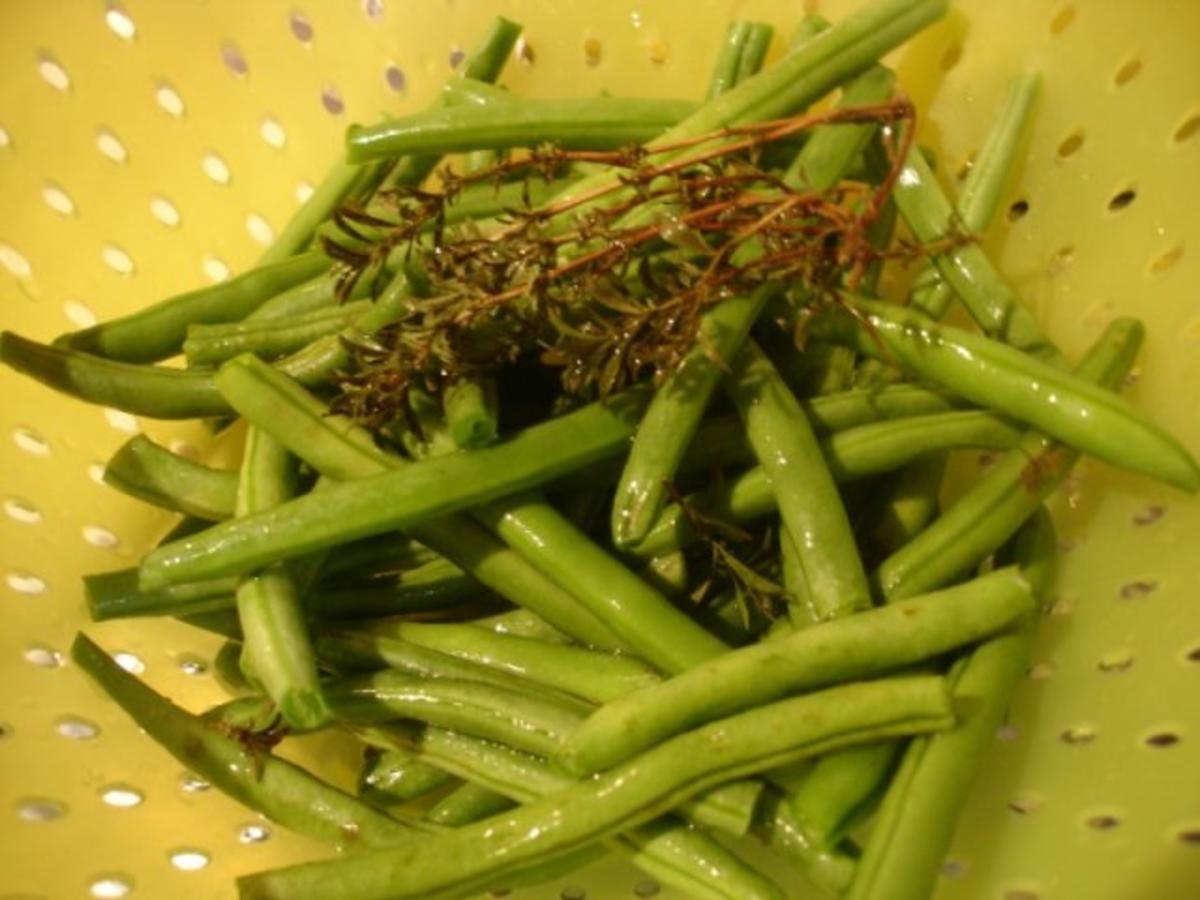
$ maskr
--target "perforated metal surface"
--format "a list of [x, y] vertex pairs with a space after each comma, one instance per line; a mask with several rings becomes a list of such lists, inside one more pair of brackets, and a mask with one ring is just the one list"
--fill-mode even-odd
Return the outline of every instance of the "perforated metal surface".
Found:
[[[804, 9], [798, 2], [473, 2], [446, 0], [129, 2], [8, 0], [0, 33], [0, 324], [41, 340], [227, 274], [251, 262], [333, 159], [346, 124], [424, 105], [487, 18], [500, 11], [526, 24], [526, 41], [503, 79], [518, 92], [544, 96], [611, 91], [678, 96], [698, 93], [727, 19], [757, 17], [777, 24], [780, 44]], [[967, 2], [895, 56], [902, 83], [926, 113], [922, 138], [938, 149], [948, 183], [982, 138], [1009, 75], [1035, 67], [1046, 79], [1027, 158], [986, 247], [1065, 350], [1077, 353], [1115, 314], [1138, 314], [1150, 325], [1147, 346], [1130, 397], [1200, 449], [1200, 220], [1194, 212], [1200, 197], [1200, 6], [1188, 0], [988, 3]], [[1055, 500], [1065, 553], [1055, 607], [1038, 643], [1036, 659], [959, 830], [939, 893], [942, 898], [1186, 900], [1200, 894], [1200, 568], [1194, 561], [1200, 502], [1090, 462]], [[133, 431], [204, 451], [209, 438], [196, 426], [168, 426], [70, 402], [5, 372], [0, 375], [0, 822], [0, 897], [228, 897], [236, 874], [327, 851], [281, 832], [199, 785], [133, 727], [60, 656], [85, 619], [78, 576], [132, 563], [167, 521], [97, 482], [98, 466]], [[92, 627], [90, 631], [157, 687], [197, 710], [221, 697], [207, 669], [216, 644], [182, 625], [137, 623]], [[523, 897], [648, 897], [655, 888], [634, 871], [612, 863]], [[320, 738], [295, 751], [347, 783], [355, 762], [342, 745]], [[834, 17], [856, 4], [828, 2], [820, 10]]]

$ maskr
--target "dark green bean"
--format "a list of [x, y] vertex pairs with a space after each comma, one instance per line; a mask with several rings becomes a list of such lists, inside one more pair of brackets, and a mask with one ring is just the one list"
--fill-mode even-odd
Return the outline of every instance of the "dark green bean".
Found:
[[189, 324], [231, 321], [243, 318], [269, 298], [299, 284], [328, 269], [331, 261], [320, 252], [312, 252], [266, 264], [223, 282], [176, 296], [123, 317], [110, 320], [82, 331], [65, 334], [56, 339], [55, 346], [127, 363], [147, 363], [165, 359], [179, 353]]
[[568, 738], [559, 759], [565, 770], [580, 776], [605, 769], [681, 731], [779, 697], [848, 679], [868, 677], [935, 656], [946, 650], [968, 644], [1008, 626], [1032, 609], [1032, 598], [1027, 584], [1013, 568], [984, 576], [969, 583], [893, 605], [800, 629], [771, 641], [738, 649], [655, 686], [622, 697], [600, 708]]
[[80, 633], [72, 644], [71, 659], [180, 763], [248, 807], [293, 830], [342, 847], [375, 847], [407, 842], [415, 833], [413, 828], [376, 811], [338, 789], [324, 783], [293, 764], [267, 753], [250, 751], [242, 743], [169, 702], [124, 670], [91, 640]]
[[1003, 344], [949, 326], [937, 324], [917, 313], [862, 299], [852, 299], [851, 312], [838, 307], [816, 316], [813, 323], [813, 334], [851, 346], [865, 355], [893, 358], [918, 375], [944, 384], [969, 400], [1012, 416], [1075, 448], [1117, 466], [1146, 474], [1190, 492], [1200, 488], [1200, 467], [1176, 439], [1146, 419], [1114, 394]]
[[770, 24], [759, 22], [750, 22], [747, 37], [738, 59], [733, 87], [757, 74], [762, 68], [774, 34], [774, 28]]
[[21, 337], [11, 332], [0, 332], [0, 361], [58, 391], [88, 402], [109, 406], [153, 418], [169, 419], [192, 418], [225, 415], [231, 410], [219, 393], [210, 374], [157, 366], [149, 366], [115, 361], [69, 349], [41, 344]]
[[174, 453], [160, 446], [140, 433], [120, 447], [106, 465], [103, 476], [105, 483], [122, 492], [157, 506], [208, 520], [228, 519], [234, 512], [238, 477], [236, 472], [216, 469]]
[[924, 677], [851, 685], [781, 702], [723, 720], [661, 744], [632, 763], [571, 786], [513, 812], [411, 845], [408, 852], [397, 850], [324, 863], [311, 863], [239, 879], [239, 889], [244, 900], [354, 895], [357, 899], [427, 897], [435, 891], [452, 888], [464, 893], [480, 888], [509, 868], [544, 860], [652, 819], [684, 797], [724, 781], [856, 742], [941, 729], [953, 721], [944, 680]]

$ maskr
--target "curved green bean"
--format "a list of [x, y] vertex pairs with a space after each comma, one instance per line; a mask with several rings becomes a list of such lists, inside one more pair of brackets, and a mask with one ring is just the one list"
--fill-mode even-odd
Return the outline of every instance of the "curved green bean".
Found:
[[744, 422], [750, 442], [775, 493], [786, 532], [794, 542], [814, 609], [820, 621], [871, 607], [870, 589], [842, 501], [817, 441], [798, 402], [753, 340], [744, 345], [725, 384]]
[[944, 728], [953, 720], [943, 679], [924, 677], [851, 685], [781, 702], [711, 724], [656, 747], [629, 764], [570, 787], [504, 815], [396, 850], [326, 863], [311, 863], [239, 879], [239, 888], [244, 899], [314, 897], [350, 891], [357, 899], [427, 897], [434, 891], [453, 888], [464, 893], [484, 885], [509, 868], [544, 860], [651, 819], [683, 798], [718, 783], [852, 743]]
[[969, 400], [1005, 413], [1087, 454], [1117, 466], [1148, 475], [1190, 492], [1200, 488], [1200, 467], [1178, 441], [1112, 393], [1006, 345], [949, 326], [937, 324], [916, 313], [858, 298], [846, 301], [852, 311], [834, 307], [814, 317], [813, 333], [878, 358], [891, 357], [922, 377], [942, 383]]
[[[847, 896], [848, 900], [924, 900], [932, 892], [971, 783], [981, 767], [1006, 713], [1010, 697], [1027, 670], [1037, 617], [1029, 614], [1019, 628], [983, 643], [952, 671], [954, 697], [963, 714], [958, 727], [935, 738], [918, 737], [911, 742], [883, 802]], [[1045, 597], [1051, 579], [1056, 548], [1053, 522], [1042, 506], [1016, 536], [1007, 556], [1021, 566], [1040, 599]]]
[[786, 695], [845, 680], [873, 676], [978, 640], [1009, 625], [1033, 608], [1029, 586], [1013, 568], [981, 577], [969, 583], [896, 604], [820, 623], [766, 642], [735, 650], [653, 687], [619, 698], [600, 708], [568, 738], [558, 759], [564, 769], [580, 776], [605, 769], [681, 731]]
[[269, 298], [299, 284], [328, 269], [331, 261], [320, 252], [311, 252], [257, 267], [224, 282], [181, 294], [123, 317], [110, 320], [87, 329], [62, 335], [54, 341], [56, 347], [75, 350], [108, 359], [130, 363], [145, 363], [163, 360], [179, 352], [189, 324], [231, 321], [243, 318]]
[[246, 806], [295, 831], [338, 846], [363, 848], [393, 845], [410, 840], [416, 832], [410, 827], [377, 811], [284, 760], [262, 751], [249, 749], [241, 741], [177, 707], [121, 668], [110, 656], [83, 634], [77, 635], [71, 649], [72, 660], [86, 673], [148, 733], [183, 765]]
[[[914, 539], [897, 550], [881, 563], [875, 576], [886, 597], [904, 597], [944, 584], [992, 553], [1009, 538], [1067, 474], [1079, 454], [1035, 432], [1030, 432], [995, 466], [983, 475], [957, 503]], [[1139, 322], [1131, 319], [1119, 319], [1111, 323], [1075, 371], [1085, 382], [1115, 389], [1133, 363], [1145, 332]]]
[[103, 477], [105, 483], [122, 492], [151, 504], [207, 520], [228, 519], [234, 512], [238, 477], [236, 472], [216, 469], [177, 454], [159, 445], [144, 435], [138, 434], [122, 445], [106, 464]]
[[[685, 827], [666, 816], [618, 835], [605, 843], [630, 856], [630, 861], [665, 884], [687, 891], [690, 896], [720, 900], [777, 899], [779, 890], [769, 881], [698, 829]], [[571, 779], [557, 772], [544, 761], [497, 744], [435, 728], [423, 728], [416, 732], [388, 729], [387, 736], [416, 750], [418, 758], [427, 759], [467, 779], [526, 804], [570, 787]], [[699, 797], [691, 805], [700, 807]]]

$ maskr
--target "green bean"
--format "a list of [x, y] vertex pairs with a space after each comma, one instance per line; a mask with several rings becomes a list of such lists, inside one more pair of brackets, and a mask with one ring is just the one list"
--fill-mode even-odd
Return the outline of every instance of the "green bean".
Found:
[[[847, 897], [853, 900], [921, 900], [931, 895], [966, 797], [1003, 720], [1014, 689], [1026, 673], [1037, 616], [1028, 615], [1020, 627], [980, 645], [952, 673], [956, 706], [963, 711], [959, 727], [935, 738], [918, 737], [911, 742], [882, 805]], [[1056, 549], [1053, 522], [1041, 507], [1016, 537], [1009, 553], [1025, 572], [1040, 597], [1044, 598], [1049, 586]]]
[[[826, 438], [819, 445], [825, 461], [836, 482], [842, 483], [896, 469], [910, 462], [947, 449], [970, 447], [981, 449], [1009, 449], [1019, 440], [1021, 430], [1000, 416], [978, 410], [915, 416], [851, 428]], [[739, 522], [749, 521], [772, 512], [778, 500], [764, 467], [756, 467], [726, 481], [715, 496], [705, 492], [691, 495], [685, 501], [717, 517]], [[673, 503], [663, 511], [644, 540], [628, 550], [638, 556], [649, 557], [687, 545], [696, 539], [695, 531], [682, 507]]]
[[948, 326], [936, 324], [919, 314], [867, 300], [847, 300], [852, 311], [834, 308], [814, 318], [813, 333], [855, 347], [861, 354], [879, 357], [888, 354], [919, 375], [947, 385], [967, 399], [1009, 415], [1077, 449], [1119, 467], [1146, 474], [1190, 492], [1200, 487], [1200, 466], [1175, 439], [1107, 390], [1083, 381], [1011, 347]]
[[735, 361], [725, 384], [745, 424], [748, 437], [777, 496], [781, 518], [789, 536], [794, 540], [813, 606], [820, 621], [871, 607], [870, 591], [840, 496], [805, 414], [764, 354], [753, 341], [748, 341]]
[[638, 571], [638, 575], [661, 593], [669, 597], [680, 597], [686, 594], [689, 583], [689, 576], [686, 555], [680, 550], [675, 550], [650, 558]]
[[330, 216], [337, 207], [355, 195], [370, 194], [387, 173], [388, 165], [381, 163], [365, 166], [347, 164], [339, 160], [332, 165], [325, 176], [260, 257], [256, 266], [261, 266], [281, 261], [300, 253], [310, 244], [317, 227]]
[[828, 29], [832, 23], [824, 17], [814, 13], [809, 13], [804, 16], [796, 27], [789, 39], [787, 51], [789, 55], [800, 49], [815, 37]]
[[[629, 830], [605, 843], [630, 856], [630, 861], [665, 884], [687, 891], [689, 896], [719, 900], [747, 900], [758, 897], [777, 898], [778, 888], [706, 835], [702, 830], [682, 827], [669, 816]], [[571, 780], [539, 759], [490, 742], [434, 728], [401, 731], [389, 728], [387, 736], [415, 749], [420, 759], [429, 759], [464, 778], [526, 803], [571, 787]]]
[[105, 483], [121, 492], [157, 506], [207, 520], [226, 519], [233, 514], [237, 487], [237, 476], [235, 472], [216, 469], [174, 453], [160, 446], [140, 433], [120, 447], [106, 465], [103, 477]]
[[[315, 657], [304, 621], [297, 586], [285, 564], [277, 564], [242, 579], [236, 590], [238, 616], [244, 637], [243, 660], [253, 660], [254, 675], [274, 702], [287, 726], [299, 730], [308, 730], [322, 726], [329, 715], [318, 676]], [[252, 426], [248, 430], [237, 495], [237, 513], [243, 516], [278, 507], [297, 493], [297, 466], [288, 451], [268, 434]]]
[[150, 615], [183, 615], [231, 609], [234, 603], [233, 596], [238, 581], [231, 577], [169, 587], [149, 592], [138, 590], [138, 569], [130, 568], [83, 576], [84, 591], [91, 618], [95, 621]]
[[853, 877], [856, 860], [840, 848], [814, 847], [802, 833], [792, 814], [784, 796], [776, 791], [768, 791], [763, 799], [760, 823], [755, 830], [756, 836], [772, 849], [796, 866], [804, 877], [815, 887], [826, 895], [839, 896], [848, 888]]
[[570, 639], [535, 613], [527, 609], [519, 607], [509, 611], [474, 620], [471, 626], [482, 628], [500, 635], [537, 639], [543, 642], [562, 644], [570, 643]]
[[[1014, 167], [1018, 149], [1040, 87], [1040, 77], [1036, 74], [1025, 74], [1013, 80], [1000, 110], [963, 183], [955, 210], [960, 226], [969, 233], [980, 233], [988, 228], [993, 218], [1009, 175]], [[940, 319], [945, 313], [954, 295], [954, 287], [940, 275], [931, 286], [927, 283], [913, 293], [910, 302], [915, 309], [935, 319]]]
[[[997, 465], [984, 474], [958, 502], [917, 537], [890, 555], [879, 567], [876, 577], [886, 597], [905, 597], [945, 583], [983, 559], [1005, 542], [1067, 474], [1079, 454], [1035, 432], [1029, 432]], [[1119, 319], [1112, 322], [1075, 371], [1086, 382], [1115, 389], [1134, 361], [1144, 333], [1141, 323], [1131, 319]]]
[[407, 803], [453, 784], [458, 780], [455, 776], [426, 762], [403, 750], [391, 749], [366, 754], [358, 783], [358, 794], [364, 801], [381, 808]]
[[134, 414], [163, 419], [195, 418], [228, 414], [229, 410], [209, 374], [157, 366], [148, 366], [115, 361], [65, 348], [40, 344], [9, 332], [0, 332], [0, 361], [58, 391], [88, 402], [117, 408]]
[[886, 742], [852, 747], [821, 757], [801, 784], [789, 794], [788, 801], [794, 816], [794, 824], [811, 846], [823, 849], [833, 848], [862, 820], [872, 807], [892, 770], [902, 748], [897, 742]]
[[[665, 672], [678, 672], [725, 652], [727, 646], [671, 604], [669, 600], [603, 550], [540, 497], [521, 495], [479, 507], [474, 514], [532, 565], [571, 594], [611, 630], [623, 644], [652, 665]], [[582, 439], [577, 433], [571, 440]]]
[[[353, 539], [418, 525], [496, 498], [545, 483], [566, 472], [619, 451], [633, 429], [633, 421], [644, 405], [644, 393], [634, 390], [531, 427], [497, 445], [465, 453], [423, 459], [404, 468], [330, 486], [316, 495], [300, 497], [275, 508], [217, 525], [203, 533], [152, 551], [142, 562], [142, 587], [149, 589], [175, 583], [249, 571], [295, 555], [332, 546]], [[254, 358], [243, 356], [226, 364], [216, 378], [221, 385], [231, 384], [228, 372], [245, 371]]]
[[[240, 366], [229, 364], [222, 370], [221, 381], [241, 415], [259, 427], [269, 430], [290, 450], [319, 472], [334, 478], [360, 478], [406, 465], [403, 460], [379, 450], [369, 432], [345, 418], [329, 414], [324, 404], [295, 383], [259, 361], [247, 357]], [[458, 564], [478, 581], [519, 605], [526, 605], [556, 627], [587, 644], [613, 649], [621, 646], [612, 633], [565, 592], [518, 557], [469, 518], [456, 516], [417, 528], [414, 537]]]
[[605, 769], [681, 731], [793, 693], [854, 678], [869, 677], [925, 659], [993, 633], [1009, 625], [1033, 607], [1029, 587], [1014, 569], [993, 573], [957, 587], [798, 630], [768, 642], [740, 648], [660, 684], [622, 697], [600, 708], [569, 737], [558, 759], [566, 771], [582, 775]]
[[549, 756], [556, 752], [562, 740], [581, 720], [580, 715], [564, 706], [547, 700], [534, 693], [482, 682], [439, 678], [418, 678], [392, 669], [326, 683], [324, 693], [334, 715], [345, 722], [374, 723], [403, 719], [412, 719], [499, 742], [536, 755]]
[[81, 331], [64, 334], [55, 340], [55, 346], [127, 363], [143, 363], [163, 360], [179, 352], [186, 334], [187, 326], [194, 323], [231, 321], [243, 318], [268, 298], [309, 279], [330, 267], [330, 260], [320, 253], [312, 252], [258, 267], [226, 281], [178, 295], [128, 315], [110, 320]]
[[[339, 576], [359, 576], [365, 573], [370, 576], [386, 573], [405, 572], [418, 569], [431, 563], [447, 563], [443, 557], [416, 541], [400, 535], [391, 534], [343, 545], [336, 554], [326, 558], [321, 570], [322, 578], [335, 578]], [[341, 417], [330, 415], [330, 419], [336, 421]]]
[[433, 891], [452, 888], [464, 893], [476, 889], [510, 867], [544, 860], [651, 819], [683, 798], [714, 784], [856, 742], [944, 728], [953, 720], [943, 679], [924, 677], [851, 685], [777, 703], [718, 722], [659, 745], [631, 763], [528, 804], [511, 813], [409, 845], [410, 853], [399, 849], [327, 863], [313, 863], [239, 879], [239, 888], [244, 899], [336, 896], [348, 892], [360, 900], [430, 896]]
[[317, 654], [327, 667], [344, 673], [367, 673], [390, 669], [410, 678], [425, 679], [451, 679], [462, 682], [477, 682], [511, 692], [536, 695], [546, 701], [553, 701], [577, 715], [587, 714], [592, 706], [577, 698], [564, 694], [539, 682], [398, 638], [336, 625], [318, 628], [315, 637]]
[[426, 820], [447, 827], [458, 827], [476, 822], [510, 810], [517, 804], [509, 798], [490, 789], [473, 783], [465, 783], [448, 794], [435, 804], [425, 816]]
[[329, 582], [317, 585], [305, 598], [305, 606], [311, 616], [318, 620], [353, 620], [446, 610], [487, 595], [479, 582], [448, 561], [438, 560], [399, 574], [392, 578], [380, 578], [364, 584]]
[[[888, 494], [878, 519], [871, 527], [870, 534], [877, 546], [891, 550], [898, 548], [916, 537], [939, 514], [940, 490], [945, 470], [945, 457], [932, 454], [913, 462], [897, 473], [895, 480], [888, 488]], [[993, 449], [1008, 449], [997, 446]]]
[[728, 25], [717, 54], [704, 100], [712, 100], [738, 83], [739, 63], [750, 36], [751, 30], [755, 23], [743, 20], [735, 20]]
[[734, 82], [734, 86], [757, 74], [762, 68], [774, 34], [774, 27], [766, 23], [751, 22], [745, 44], [738, 59]]
[[[874, 123], [821, 125], [813, 133], [784, 176], [784, 182], [793, 188], [823, 191], [833, 186], [862, 154], [863, 150], [878, 130], [878, 125]], [[889, 97], [893, 88], [894, 74], [880, 65], [868, 69], [848, 84], [837, 104], [837, 108], [843, 109], [880, 103]]]
[[[800, 558], [795, 540], [785, 526], [781, 526], [778, 538], [782, 584], [787, 595], [788, 619], [794, 627], [803, 627], [819, 621], [811, 596]], [[767, 484], [767, 491], [774, 500], [774, 493]], [[648, 539], [652, 539], [656, 535], [656, 531], [652, 531]], [[671, 512], [671, 507], [664, 511], [664, 516]]]
[[496, 388], [492, 379], [461, 379], [446, 387], [443, 396], [447, 427], [455, 445], [460, 448], [471, 449], [485, 446], [495, 440], [498, 429], [498, 416]]
[[[720, 361], [732, 362], [764, 305], [775, 291], [767, 287], [748, 297], [729, 300], [703, 314], [699, 344], [656, 394], [638, 430], [613, 502], [612, 535], [617, 546], [625, 547], [643, 540], [665, 501], [665, 484], [674, 477], [684, 450], [691, 439], [723, 369]], [[797, 187], [802, 181], [821, 191], [839, 180], [874, 132], [874, 125], [819, 127], [800, 153], [784, 180]], [[859, 77], [848, 100], [864, 103], [890, 91], [890, 76], [870, 72]]]
[[[875, 62], [882, 55], [946, 12], [947, 0], [881, 0], [860, 9], [830, 27], [819, 40], [806, 41], [773, 66], [706, 103], [651, 144], [652, 148], [716, 132], [727, 126], [780, 118], [805, 107]], [[616, 184], [618, 174], [603, 172], [586, 178], [569, 188], [561, 200], [590, 197]], [[625, 194], [617, 190], [604, 198], [617, 203]]]
[[486, 82], [468, 78], [459, 77], [450, 79], [443, 85], [440, 99], [444, 106], [455, 106], [462, 105], [485, 106], [496, 104], [506, 105], [520, 100], [508, 89]]
[[667, 483], [672, 479], [728, 363], [732, 360], [745, 340], [755, 320], [776, 287], [765, 286], [749, 294], [728, 299], [703, 314], [696, 348], [690, 351], [679, 366], [656, 391], [638, 427], [618, 485], [612, 508], [611, 528], [614, 544], [623, 548], [640, 541], [649, 530], [665, 500]]
[[[479, 595], [480, 585], [451, 564], [441, 560], [401, 574], [391, 581], [380, 585], [355, 586], [332, 583], [319, 584], [304, 597], [304, 605], [308, 614], [317, 620], [349, 620], [443, 609]], [[85, 596], [93, 621], [144, 616], [180, 616], [233, 610], [237, 578], [228, 577], [167, 587], [151, 591], [141, 591], [138, 586], [138, 569], [132, 568], [84, 576]]]
[[[493, 83], [497, 80], [521, 32], [521, 26], [498, 15], [480, 42], [465, 58], [461, 71], [461, 77], [479, 82]], [[423, 182], [441, 160], [441, 156], [436, 154], [423, 154], [404, 157], [397, 162], [384, 186], [388, 188], [399, 186], [415, 186]], [[442, 102], [440, 96], [435, 103]]]
[[213, 658], [212, 673], [215, 682], [229, 695], [235, 698], [251, 693], [254, 689], [241, 669], [240, 662], [242, 647], [241, 642], [230, 639], [223, 642]]
[[381, 623], [371, 629], [374, 634], [398, 637], [405, 641], [519, 676], [600, 703], [659, 681], [659, 677], [645, 664], [630, 656], [609, 654], [575, 646], [549, 643], [529, 638], [495, 633], [467, 624], [389, 621]]
[[[977, 243], [951, 240], [948, 248], [935, 253], [932, 260], [938, 271], [986, 334], [1049, 362], [1061, 361], [1058, 352], [1043, 334], [1036, 321], [996, 271]], [[918, 240], [932, 245], [953, 238], [959, 226], [956, 213], [938, 186], [931, 170], [919, 152], [913, 150], [908, 154], [892, 195], [901, 214]]]
[[372, 126], [352, 125], [347, 133], [347, 160], [357, 163], [404, 154], [440, 154], [515, 147], [532, 147], [551, 142], [565, 149], [605, 150], [646, 143], [692, 113], [695, 107], [689, 102], [624, 98], [601, 98], [577, 100], [515, 100], [500, 107], [472, 105], [437, 108]]
[[189, 326], [183, 350], [190, 367], [216, 366], [243, 352], [250, 352], [266, 360], [275, 359], [301, 349], [317, 339], [343, 330], [370, 307], [371, 301], [364, 299], [329, 308], [324, 308], [289, 316], [229, 324]]
[[72, 660], [85, 672], [147, 732], [183, 765], [246, 806], [295, 831], [343, 847], [375, 847], [405, 842], [414, 835], [413, 828], [378, 812], [284, 760], [267, 753], [249, 750], [240, 742], [166, 700], [124, 670], [84, 634], [77, 635], [71, 649]]

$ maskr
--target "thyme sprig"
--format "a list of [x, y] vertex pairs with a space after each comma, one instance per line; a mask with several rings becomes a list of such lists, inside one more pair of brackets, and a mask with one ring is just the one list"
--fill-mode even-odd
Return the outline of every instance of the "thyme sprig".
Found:
[[[843, 285], [852, 289], [873, 259], [919, 255], [921, 249], [901, 242], [886, 250], [873, 247], [864, 234], [885, 203], [912, 138], [913, 107], [899, 96], [883, 104], [834, 110], [732, 128], [684, 141], [601, 152], [541, 147], [470, 174], [440, 173], [440, 188], [407, 189], [390, 194], [387, 213], [344, 207], [335, 218], [338, 235], [325, 241], [326, 251], [344, 267], [343, 292], [371, 272], [377, 279], [398, 251], [420, 289], [398, 321], [351, 348], [355, 365], [342, 379], [337, 409], [376, 427], [403, 414], [412, 387], [436, 391], [446, 382], [498, 368], [532, 352], [560, 371], [564, 390], [571, 395], [605, 395], [648, 377], [661, 382], [700, 341], [700, 318], [711, 306], [770, 282], [790, 285], [789, 298], [799, 306], [835, 302]], [[820, 192], [790, 185], [761, 164], [761, 150], [768, 144], [825, 123], [883, 122], [883, 142], [893, 165], [879, 185], [846, 180]], [[554, 180], [581, 162], [612, 165], [621, 176], [600, 187], [539, 205], [521, 204], [493, 220], [446, 225], [447, 212], [468, 187], [516, 178]]]

